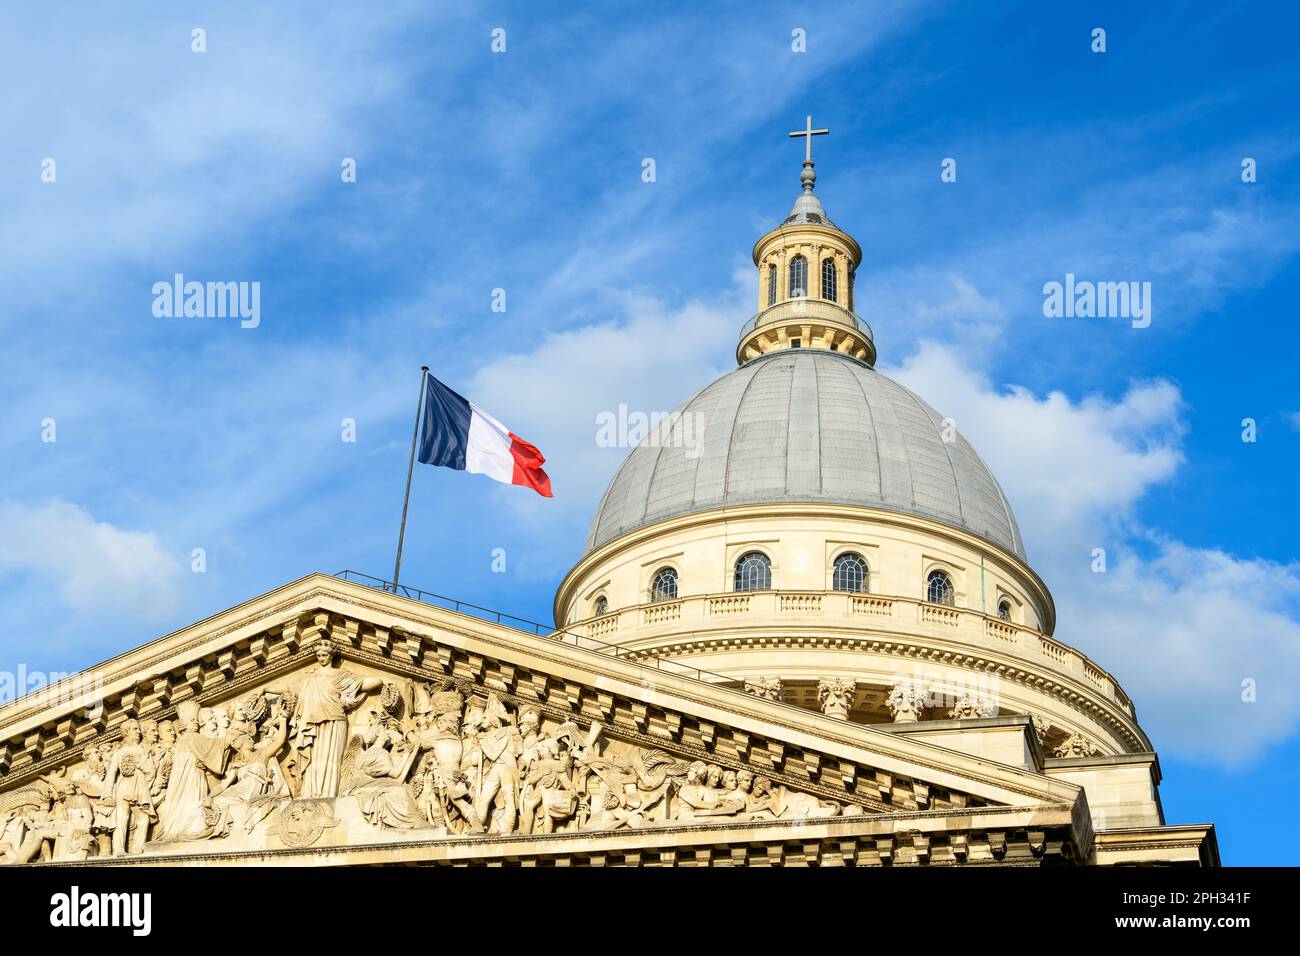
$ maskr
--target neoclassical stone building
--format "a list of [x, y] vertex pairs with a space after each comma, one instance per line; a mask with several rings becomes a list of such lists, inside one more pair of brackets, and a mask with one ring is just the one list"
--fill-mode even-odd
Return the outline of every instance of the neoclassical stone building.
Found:
[[754, 245], [759, 311], [739, 332], [736, 369], [694, 395], [629, 454], [599, 504], [582, 557], [557, 588], [554, 630], [522, 628], [416, 591], [316, 573], [0, 708], [0, 862], [45, 865], [413, 863], [475, 865], [877, 866], [1218, 864], [1213, 826], [1166, 824], [1159, 799], [1160, 767], [1129, 698], [1101, 664], [1055, 640], [1052, 594], [1030, 566], [1012, 510], [993, 475], [952, 424], [913, 393], [876, 372], [873, 332], [853, 311], [859, 244], [830, 220], [817, 197], [810, 149], [792, 213]]

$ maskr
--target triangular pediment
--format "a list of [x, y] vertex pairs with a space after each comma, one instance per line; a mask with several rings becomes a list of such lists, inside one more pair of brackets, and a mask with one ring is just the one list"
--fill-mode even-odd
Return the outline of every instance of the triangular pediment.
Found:
[[[285, 859], [294, 862], [609, 860], [748, 860], [753, 854], [830, 853], [846, 862], [974, 861], [1089, 854], [1092, 838], [1081, 790], [1072, 784], [719, 686], [677, 667], [631, 662], [569, 636], [533, 634], [331, 576], [314, 574], [0, 708], [0, 852], [27, 857], [77, 861]], [[178, 739], [139, 745], [112, 763], [130, 723], [171, 724]], [[320, 663], [314, 649], [326, 638], [337, 653]], [[133, 819], [109, 856], [114, 831], [132, 813]], [[122, 765], [140, 778], [124, 785]]]

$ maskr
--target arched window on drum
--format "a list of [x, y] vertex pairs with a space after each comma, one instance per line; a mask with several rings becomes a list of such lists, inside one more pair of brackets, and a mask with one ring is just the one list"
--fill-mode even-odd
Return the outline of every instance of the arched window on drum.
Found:
[[735, 566], [734, 591], [746, 591], [767, 590], [771, 588], [771, 563], [767, 555], [760, 552], [748, 552], [738, 559]]
[[852, 552], [847, 552], [836, 557], [833, 567], [833, 589], [837, 591], [864, 592], [868, 590], [868, 569], [865, 559], [859, 554]]

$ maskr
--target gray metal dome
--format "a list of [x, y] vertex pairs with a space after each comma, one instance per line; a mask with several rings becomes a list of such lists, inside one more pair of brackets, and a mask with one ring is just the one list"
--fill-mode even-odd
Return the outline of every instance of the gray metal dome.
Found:
[[823, 502], [860, 505], [930, 518], [978, 535], [1025, 560], [1023, 543], [1011, 509], [992, 474], [964, 437], [945, 444], [941, 435], [943, 417], [910, 391], [848, 355], [820, 349], [786, 349], [755, 358], [703, 389], [677, 409], [681, 419], [668, 418], [630, 453], [606, 490], [585, 543], [588, 552], [629, 531], [671, 517], [732, 505], [780, 502]]
[[797, 198], [788, 217], [783, 221], [782, 225], [803, 224], [813, 224], [837, 228], [826, 214], [819, 199], [811, 192], [804, 192]]

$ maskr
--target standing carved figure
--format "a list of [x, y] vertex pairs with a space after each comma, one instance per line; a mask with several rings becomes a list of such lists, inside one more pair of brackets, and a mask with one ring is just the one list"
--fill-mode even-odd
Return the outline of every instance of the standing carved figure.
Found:
[[348, 713], [362, 703], [366, 694], [380, 689], [384, 683], [375, 677], [359, 677], [345, 670], [333, 667], [336, 650], [331, 640], [323, 639], [316, 644], [315, 655], [318, 666], [306, 674], [296, 692], [296, 706], [293, 716], [293, 772], [298, 781], [298, 798], [332, 798], [338, 795], [342, 759], [348, 743]]
[[156, 768], [148, 749], [143, 744], [140, 723], [132, 718], [123, 723], [121, 744], [113, 754], [106, 772], [104, 790], [113, 808], [112, 852], [114, 856], [141, 852], [150, 826], [157, 818], [153, 805], [153, 791]]
[[210, 801], [209, 773], [222, 776], [230, 746], [225, 740], [208, 738], [201, 734], [198, 703], [186, 701], [177, 706], [178, 732], [168, 784], [154, 837], [155, 842], [169, 842], [206, 839], [218, 834], [219, 815], [213, 812]]
[[475, 812], [480, 820], [487, 824], [491, 833], [514, 833], [518, 814], [519, 788], [518, 758], [523, 753], [523, 741], [518, 729], [510, 720], [505, 707], [495, 694], [489, 694], [479, 717], [478, 751], [480, 764], [478, 795], [474, 803]]
[[418, 797], [426, 818], [431, 824], [444, 826], [451, 834], [465, 829], [475, 833], [482, 832], [483, 825], [473, 805], [473, 796], [462, 765], [465, 749], [461, 734], [461, 721], [464, 696], [449, 683], [429, 695], [429, 712], [416, 719], [425, 725], [417, 728], [416, 741], [418, 747], [425, 751], [417, 777]]

